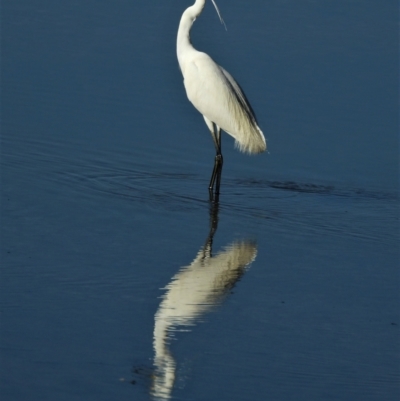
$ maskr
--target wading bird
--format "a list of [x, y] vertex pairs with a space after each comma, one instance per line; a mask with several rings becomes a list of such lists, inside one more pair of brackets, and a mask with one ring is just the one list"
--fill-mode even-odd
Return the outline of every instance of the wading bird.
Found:
[[[235, 80], [227, 71], [217, 64], [205, 53], [197, 51], [192, 45], [190, 39], [190, 30], [195, 20], [201, 13], [205, 5], [206, 0], [196, 0], [194, 4], [185, 10], [182, 15], [179, 26], [177, 38], [177, 57], [184, 80], [184, 84], [188, 99], [203, 116], [206, 123], [211, 132], [216, 149], [215, 163], [209, 186], [210, 196], [212, 198], [215, 183], [215, 195], [219, 195], [220, 179], [223, 160], [221, 149], [221, 129], [230, 135], [235, 139], [235, 145], [242, 151], [251, 154], [259, 153], [266, 150], [266, 142], [263, 134], [257, 123], [255, 115], [243, 91]], [[222, 23], [223, 21], [216, 3], [212, 0], [214, 6]]]

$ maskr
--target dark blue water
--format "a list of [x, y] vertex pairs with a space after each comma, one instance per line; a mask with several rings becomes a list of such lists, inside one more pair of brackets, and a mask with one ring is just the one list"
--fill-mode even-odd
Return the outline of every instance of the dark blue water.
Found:
[[180, 16], [191, 1], [66, 2], [14, 0], [2, 2], [1, 158], [1, 400], [258, 400], [398, 400], [400, 395], [399, 292], [398, 4], [394, 1], [251, 1], [218, 1], [229, 31], [223, 29], [210, 3], [193, 26], [192, 37], [195, 47], [208, 53], [240, 82], [253, 106], [268, 142], [269, 153], [254, 158], [238, 153], [228, 135], [223, 136], [224, 167], [219, 205], [209, 205], [207, 187], [215, 150], [203, 119], [187, 100], [175, 54], [175, 38]]

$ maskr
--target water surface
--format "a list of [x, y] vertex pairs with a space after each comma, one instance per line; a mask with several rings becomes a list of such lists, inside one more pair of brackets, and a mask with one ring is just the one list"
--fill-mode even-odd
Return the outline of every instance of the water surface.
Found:
[[236, 77], [247, 93], [268, 141], [269, 153], [252, 158], [236, 151], [230, 138], [223, 136], [224, 167], [219, 205], [209, 204], [207, 187], [214, 156], [213, 144], [203, 120], [186, 99], [175, 54], [175, 37], [180, 16], [191, 1], [151, 2], [58, 2], [21, 0], [2, 2], [1, 261], [2, 267], [1, 400], [92, 400], [127, 399], [235, 400], [252, 399], [291, 400], [397, 400], [399, 396], [399, 318], [398, 31], [398, 4], [393, 1], [288, 1], [218, 2], [229, 31], [224, 32], [210, 3], [196, 22], [192, 34], [194, 46], [207, 52]]

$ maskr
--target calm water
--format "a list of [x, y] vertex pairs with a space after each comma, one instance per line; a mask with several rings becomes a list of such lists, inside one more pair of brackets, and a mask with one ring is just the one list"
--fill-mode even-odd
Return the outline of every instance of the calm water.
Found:
[[398, 1], [252, 0], [218, 0], [228, 31], [222, 28], [210, 3], [192, 28], [193, 43], [230, 71], [244, 87], [268, 141], [269, 153], [252, 158], [236, 151], [230, 138], [223, 136], [224, 167], [219, 205], [209, 205], [207, 187], [214, 156], [214, 146], [203, 120], [186, 99], [175, 54], [175, 38], [180, 16], [191, 1], [68, 2], [13, 0], [2, 3], [1, 282], [1, 397], [3, 401], [50, 400], [357, 400], [392, 401], [400, 399], [399, 328], [399, 166], [398, 101]]

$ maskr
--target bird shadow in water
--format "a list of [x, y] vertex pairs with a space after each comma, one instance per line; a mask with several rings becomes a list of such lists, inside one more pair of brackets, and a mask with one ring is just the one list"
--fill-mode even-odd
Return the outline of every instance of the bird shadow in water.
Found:
[[212, 250], [214, 236], [218, 227], [219, 213], [218, 195], [214, 195], [214, 201], [210, 203], [210, 230], [205, 242], [190, 265], [182, 267], [165, 288], [166, 291], [155, 315], [155, 323], [153, 335], [154, 359], [154, 369], [151, 376], [150, 394], [154, 400], [169, 400], [176, 381], [177, 362], [170, 350], [170, 345], [180, 331], [190, 331], [205, 313], [220, 304], [226, 297], [254, 260], [257, 253], [257, 247], [255, 241], [246, 240], [236, 241], [227, 246], [213, 256]]
[[215, 158], [214, 168], [213, 169], [209, 186], [209, 198], [210, 202], [216, 209], [216, 213], [218, 213], [218, 209], [220, 189], [221, 178], [223, 163], [223, 158], [221, 153], [218, 153]]

